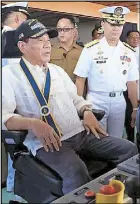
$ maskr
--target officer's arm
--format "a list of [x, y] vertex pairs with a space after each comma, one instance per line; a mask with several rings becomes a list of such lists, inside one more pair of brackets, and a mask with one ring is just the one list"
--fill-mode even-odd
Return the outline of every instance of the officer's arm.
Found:
[[76, 79], [76, 83], [75, 83], [77, 87], [77, 92], [79, 96], [83, 96], [84, 92], [85, 85], [86, 79], [86, 78], [81, 77], [77, 76]]
[[137, 108], [138, 106], [138, 99], [137, 94], [138, 96], [137, 91], [137, 82], [135, 81], [128, 81], [127, 84], [128, 92], [128, 96], [130, 100], [133, 107], [133, 108]]
[[88, 48], [84, 48], [77, 63], [76, 67], [74, 71], [74, 73], [77, 77], [76, 76], [76, 81], [77, 91], [78, 95], [83, 96], [85, 86], [86, 82], [86, 78], [88, 78], [89, 73], [90, 69], [92, 66], [92, 61]]
[[138, 106], [138, 92], [137, 88], [138, 88], [137, 84], [137, 80], [139, 80], [139, 76], [138, 65], [136, 61], [135, 55], [132, 53], [131, 63], [130, 68], [128, 75], [127, 85], [128, 91], [128, 96], [132, 104], [133, 108], [137, 108]]

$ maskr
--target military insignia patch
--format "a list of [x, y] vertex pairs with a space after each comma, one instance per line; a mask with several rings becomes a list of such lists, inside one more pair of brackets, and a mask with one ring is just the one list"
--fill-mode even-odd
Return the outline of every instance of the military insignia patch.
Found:
[[124, 76], [127, 72], [125, 69], [123, 72]]
[[97, 54], [100, 55], [104, 54], [105, 53], [101, 50], [99, 50]]
[[131, 63], [129, 62], [131, 62], [131, 58], [124, 55], [125, 56], [120, 56], [120, 60], [123, 61]]
[[41, 116], [47, 116], [51, 113], [50, 112], [49, 108], [45, 105], [41, 107], [40, 112]]
[[123, 11], [123, 8], [122, 7], [118, 7], [114, 10], [114, 14], [117, 16], [118, 16], [122, 15]]

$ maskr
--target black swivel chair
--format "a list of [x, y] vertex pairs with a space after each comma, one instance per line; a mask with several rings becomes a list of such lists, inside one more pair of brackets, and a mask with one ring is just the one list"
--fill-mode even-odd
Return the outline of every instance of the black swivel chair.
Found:
[[[46, 165], [45, 165], [31, 154], [23, 144], [24, 141], [28, 132], [29, 131], [14, 131], [2, 130], [2, 140], [5, 145], [7, 152], [9, 152], [13, 161], [13, 166], [15, 169], [15, 177], [14, 194], [19, 196], [26, 200], [29, 203], [49, 203], [54, 200], [62, 196], [63, 196], [62, 187], [62, 179], [56, 172], [51, 169]], [[94, 178], [100, 175], [106, 171], [108, 170], [108, 165], [106, 162], [100, 161], [92, 161], [86, 158], [84, 158], [88, 168], [90, 175]]]

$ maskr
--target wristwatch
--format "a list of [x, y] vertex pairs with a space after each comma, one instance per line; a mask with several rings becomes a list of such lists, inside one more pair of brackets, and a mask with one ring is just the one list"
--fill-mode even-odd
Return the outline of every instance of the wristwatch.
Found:
[[83, 110], [82, 115], [83, 116], [84, 116], [84, 112], [87, 111], [91, 111], [92, 113], [92, 109], [87, 107]]
[[137, 111], [139, 109], [137, 108], [133, 108], [133, 111]]

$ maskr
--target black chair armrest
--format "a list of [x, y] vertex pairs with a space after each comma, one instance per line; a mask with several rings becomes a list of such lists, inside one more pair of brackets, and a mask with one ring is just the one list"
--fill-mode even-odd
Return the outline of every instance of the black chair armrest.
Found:
[[15, 130], [2, 130], [2, 142], [5, 144], [16, 144], [18, 145], [23, 144], [23, 143], [25, 139], [27, 134], [28, 134], [28, 130], [17, 131]]
[[[105, 113], [105, 111], [104, 110], [96, 109], [92, 109], [92, 112], [98, 121], [99, 121], [104, 117]], [[81, 121], [83, 118], [81, 115], [80, 117]]]
[[92, 112], [98, 121], [99, 121], [104, 117], [105, 113], [105, 111], [104, 110], [96, 109], [92, 109]]

